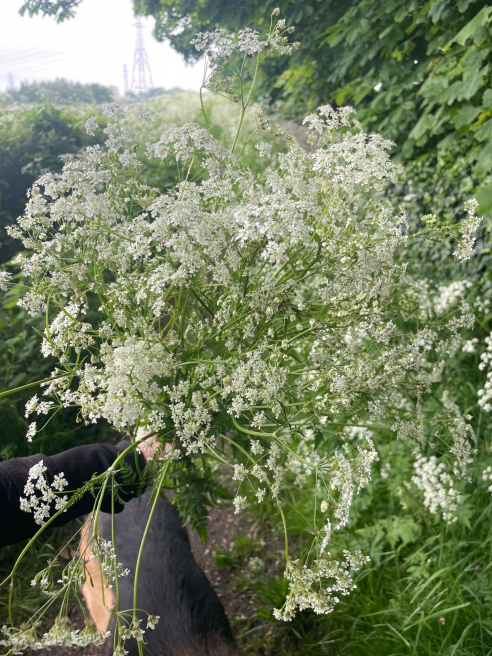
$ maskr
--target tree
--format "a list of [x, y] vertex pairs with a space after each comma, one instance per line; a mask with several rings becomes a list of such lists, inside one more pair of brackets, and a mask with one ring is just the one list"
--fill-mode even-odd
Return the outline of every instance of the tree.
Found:
[[0, 261], [7, 262], [19, 249], [18, 244], [8, 237], [4, 228], [13, 223], [23, 211], [27, 200], [26, 191], [45, 170], [60, 170], [63, 165], [60, 155], [77, 152], [84, 144], [91, 143], [82, 127], [86, 116], [47, 105], [43, 105], [17, 111], [0, 113], [0, 226], [1, 230]]
[[96, 83], [88, 84], [83, 84], [76, 82], [71, 82], [61, 78], [53, 81], [29, 82], [23, 82], [18, 90], [13, 88], [0, 95], [0, 102], [5, 104], [16, 103], [38, 103], [49, 102], [59, 104], [88, 103], [108, 103], [114, 101], [113, 92], [110, 88]]

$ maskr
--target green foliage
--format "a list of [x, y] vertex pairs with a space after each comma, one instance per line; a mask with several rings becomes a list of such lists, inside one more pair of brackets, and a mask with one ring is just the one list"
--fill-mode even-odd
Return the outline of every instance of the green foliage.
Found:
[[71, 82], [61, 78], [53, 81], [27, 82], [22, 82], [19, 89], [10, 89], [5, 92], [0, 94], [0, 104], [25, 103], [52, 103], [59, 104], [92, 103], [100, 104], [112, 102], [114, 99], [113, 92], [110, 88], [96, 83], [86, 84]]
[[90, 143], [83, 127], [86, 116], [82, 113], [57, 108], [51, 105], [43, 105], [32, 107], [0, 111], [0, 262], [7, 262], [20, 247], [6, 235], [5, 228], [21, 215], [27, 200], [26, 191], [45, 170], [60, 171], [63, 164], [59, 155], [76, 152], [85, 144]]
[[229, 499], [233, 497], [222, 484], [218, 482], [210, 465], [205, 459], [201, 461], [187, 458], [181, 467], [170, 476], [176, 490], [171, 502], [177, 507], [184, 523], [190, 524], [190, 528], [196, 530], [201, 540], [206, 543], [208, 534], [208, 523], [209, 507], [216, 505], [220, 499]]
[[165, 89], [161, 87], [156, 87], [139, 93], [137, 94], [131, 91], [127, 91], [125, 94], [125, 99], [134, 99], [138, 101], [147, 100], [158, 98], [164, 96], [174, 96], [179, 95], [183, 93], [183, 89], [179, 87], [174, 87], [171, 89]]
[[[169, 128], [189, 123], [196, 123], [205, 128], [205, 123], [198, 93], [190, 92], [183, 92], [172, 96], [163, 96], [150, 100], [146, 105], [152, 118], [152, 123], [138, 122], [134, 127], [142, 150], [146, 143], [158, 141], [163, 132]], [[239, 119], [239, 106], [228, 100], [214, 94], [208, 94], [205, 99], [205, 106], [210, 118], [212, 135], [223, 143], [232, 144]], [[158, 159], [141, 158], [142, 166], [142, 178], [146, 184], [164, 191], [179, 181], [180, 172], [177, 166], [168, 165], [164, 170]], [[264, 133], [255, 136], [247, 145], [242, 156], [242, 163], [248, 166], [256, 173], [260, 173], [267, 165], [267, 158], [259, 161], [255, 154], [255, 145], [260, 141], [271, 143], [273, 153], [281, 152], [285, 147], [283, 141]], [[243, 124], [244, 134], [249, 135], [255, 130], [256, 124], [251, 112], [245, 116]], [[129, 108], [127, 123], [133, 126], [141, 108], [137, 105]], [[200, 176], [200, 171], [196, 169], [194, 177]]]
[[[371, 556], [371, 562], [356, 579], [357, 591], [345, 598], [328, 617], [305, 613], [287, 627], [275, 621], [268, 610], [285, 595], [285, 582], [273, 572], [267, 572], [254, 579], [244, 574], [245, 562], [236, 549], [231, 552], [217, 550], [216, 563], [233, 570], [231, 588], [245, 592], [255, 603], [255, 615], [235, 624], [240, 646], [248, 654], [307, 656], [311, 653], [346, 656], [372, 656], [375, 652], [387, 656], [421, 656], [438, 654], [442, 656], [484, 656], [492, 653], [492, 620], [490, 564], [492, 552], [492, 506], [484, 485], [468, 489], [473, 510], [467, 519], [447, 527], [441, 526], [420, 508], [412, 491], [404, 489], [403, 482], [408, 474], [410, 463], [398, 448], [394, 452], [394, 467], [387, 478], [375, 478], [368, 495], [355, 506], [349, 530], [336, 536], [348, 548], [360, 547]], [[265, 511], [257, 506], [255, 512], [260, 523], [265, 521]], [[306, 494], [304, 513], [312, 513], [313, 507]], [[478, 463], [489, 462], [488, 453], [480, 452]], [[294, 520], [292, 509], [287, 505], [285, 509], [288, 521]], [[272, 555], [267, 550], [259, 555], [264, 558]], [[275, 514], [267, 512], [266, 516], [271, 520]]]
[[75, 10], [82, 0], [28, 0], [22, 4], [20, 11], [21, 15], [27, 13], [31, 16], [39, 14], [53, 16], [57, 22], [62, 22], [68, 18], [72, 18], [75, 14]]
[[[169, 39], [174, 47], [190, 59], [197, 57], [189, 43], [192, 33], [220, 26], [230, 29], [249, 24], [261, 25], [277, 3], [288, 23], [296, 27], [296, 38], [301, 41], [302, 49], [285, 60], [269, 61], [264, 65], [259, 94], [274, 103], [282, 100], [282, 111], [298, 116], [322, 103], [354, 104], [364, 125], [395, 141], [400, 156], [406, 163], [423, 156], [452, 159], [456, 148], [463, 154], [476, 183], [467, 193], [478, 193], [482, 211], [490, 212], [492, 207], [492, 188], [489, 177], [492, 165], [492, 93], [490, 89], [492, 52], [490, 45], [492, 5], [484, 0], [411, 0], [394, 0], [384, 3], [367, 0], [349, 3], [332, 0], [321, 2], [313, 0], [300, 4], [287, 0], [264, 3], [196, 2], [188, 0], [135, 0], [136, 11], [156, 17], [156, 37]], [[432, 178], [438, 184], [438, 174]]]
[[[27, 199], [26, 191], [35, 179], [46, 169], [59, 170], [62, 165], [59, 155], [69, 152], [76, 152], [83, 144], [90, 143], [83, 129], [85, 118], [84, 113], [58, 109], [52, 106], [43, 105], [28, 108], [24, 107], [0, 112], [0, 259], [7, 263], [19, 248], [19, 244], [8, 237], [5, 230], [23, 211]], [[44, 358], [39, 349], [39, 332], [44, 328], [38, 318], [33, 318], [15, 304], [23, 293], [23, 280], [18, 278], [18, 283], [3, 296], [0, 306], [0, 390], [12, 389], [47, 377], [53, 364], [50, 358]], [[33, 391], [28, 389], [21, 393], [0, 399], [0, 424], [2, 428], [0, 459], [26, 456], [36, 453], [53, 454], [80, 444], [106, 439], [107, 430], [104, 426], [86, 427], [76, 421], [76, 411], [70, 410], [58, 413], [30, 444], [25, 439], [28, 423], [24, 415], [26, 402]], [[32, 614], [33, 608], [45, 602], [44, 595], [30, 586], [30, 581], [39, 568], [39, 563], [53, 557], [62, 539], [62, 530], [46, 532], [26, 559], [24, 568], [17, 582], [13, 600], [13, 611], [20, 622]], [[19, 545], [2, 549], [0, 555], [0, 581], [10, 572], [19, 552]], [[0, 625], [7, 622], [7, 597], [3, 591], [0, 595]]]
[[[492, 53], [490, 46], [492, 5], [484, 0], [393, 0], [384, 3], [368, 0], [347, 3], [340, 0], [309, 0], [301, 5], [293, 0], [270, 0], [266, 3], [255, 0], [239, 3], [218, 0], [197, 2], [193, 0], [134, 0], [135, 12], [155, 17], [155, 34], [158, 39], [169, 39], [174, 48], [192, 60], [198, 55], [189, 42], [196, 32], [214, 29], [217, 25], [232, 30], [245, 25], [260, 25], [269, 20], [270, 13], [277, 4], [288, 23], [296, 28], [296, 37], [303, 47], [286, 59], [265, 61], [259, 95], [268, 97], [271, 102], [283, 100], [284, 109], [298, 116], [322, 103], [354, 104], [364, 125], [395, 141], [401, 157], [406, 161], [424, 153], [449, 152], [465, 144], [466, 158], [479, 182], [489, 174], [492, 164], [492, 93], [490, 89]], [[23, 5], [24, 10], [54, 14], [60, 19], [62, 11], [68, 12], [78, 5], [72, 0], [54, 2], [32, 0]], [[482, 192], [490, 205], [490, 183], [486, 182]]]

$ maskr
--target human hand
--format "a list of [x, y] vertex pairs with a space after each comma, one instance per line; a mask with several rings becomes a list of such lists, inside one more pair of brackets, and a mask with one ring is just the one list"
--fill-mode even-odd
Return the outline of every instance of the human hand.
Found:
[[162, 449], [162, 446], [158, 440], [156, 434], [151, 435], [150, 433], [141, 435], [137, 442], [138, 446], [138, 450], [142, 453], [146, 462], [150, 460], [154, 459], [155, 455], [159, 453]]

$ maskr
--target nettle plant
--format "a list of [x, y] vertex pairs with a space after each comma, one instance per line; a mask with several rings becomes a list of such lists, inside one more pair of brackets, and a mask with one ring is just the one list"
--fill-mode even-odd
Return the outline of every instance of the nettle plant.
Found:
[[[373, 462], [378, 460], [375, 437], [404, 440], [416, 459], [416, 483], [429, 510], [452, 522], [460, 494], [450, 491], [456, 478], [464, 479], [474, 451], [474, 433], [446, 393], [441, 414], [426, 416], [426, 398], [439, 383], [444, 363], [461, 346], [461, 331], [474, 323], [463, 297], [466, 286], [434, 289], [429, 282], [416, 280], [403, 262], [407, 239], [404, 216], [393, 208], [384, 191], [402, 175], [402, 169], [388, 158], [391, 143], [376, 135], [366, 135], [348, 107], [335, 110], [326, 105], [305, 119], [311, 147], [307, 152], [257, 111], [257, 129], [285, 140], [285, 147], [260, 176], [241, 164], [242, 149], [252, 135], [242, 136], [241, 128], [261, 58], [298, 47], [287, 43], [285, 21], [273, 22], [265, 38], [248, 29], [232, 36], [221, 30], [198, 36], [194, 44], [206, 54], [205, 87], [239, 101], [239, 125], [231, 148], [215, 140], [207, 129], [192, 123], [167, 130], [158, 142], [140, 147], [117, 106], [108, 107], [107, 143], [66, 159], [61, 174], [44, 174], [33, 187], [25, 214], [9, 232], [27, 248], [16, 260], [31, 285], [20, 304], [30, 312], [47, 315], [41, 350], [60, 362], [26, 410], [38, 416], [29, 429], [29, 440], [59, 408], [77, 406], [82, 422], [105, 420], [129, 438], [135, 451], [143, 434], [156, 433], [160, 446], [142, 476], [154, 487], [152, 506], [167, 487], [175, 489], [174, 503], [202, 530], [206, 510], [187, 501], [189, 491], [196, 487], [204, 500], [216, 497], [228, 472], [236, 512], [270, 497], [284, 521], [286, 570], [289, 591], [283, 607], [273, 611], [278, 619], [290, 620], [298, 608], [326, 614], [355, 587], [353, 575], [367, 559], [362, 553], [343, 550], [335, 532], [348, 524], [352, 501], [370, 481]], [[63, 599], [61, 616], [49, 632], [40, 637], [35, 629], [4, 629], [4, 644], [14, 652], [30, 645], [81, 643], [102, 638], [90, 627], [75, 636], [62, 621], [68, 593], [87, 578], [83, 553], [70, 564], [57, 584], [45, 571], [39, 578], [49, 596]], [[94, 495], [93, 544], [104, 560], [108, 583], [124, 573], [112, 546], [102, 543], [97, 526], [104, 491], [117, 493], [123, 453], [109, 470], [85, 484]], [[53, 504], [69, 483], [61, 477], [52, 489], [39, 466], [29, 481], [23, 509], [35, 512], [43, 530], [75, 496]], [[305, 518], [310, 547], [289, 555], [285, 503], [294, 504], [298, 488], [310, 489], [315, 500], [314, 517]], [[145, 185], [138, 175], [144, 157], [179, 166], [182, 181], [166, 194]], [[135, 608], [115, 612], [114, 654], [123, 654], [126, 637], [143, 638], [136, 612], [139, 597], [135, 591]], [[477, 220], [471, 203], [467, 222], [449, 229], [461, 232], [466, 244], [455, 252], [460, 259], [471, 254]], [[438, 239], [430, 218], [422, 234]], [[260, 142], [257, 157], [269, 157], [269, 146]]]

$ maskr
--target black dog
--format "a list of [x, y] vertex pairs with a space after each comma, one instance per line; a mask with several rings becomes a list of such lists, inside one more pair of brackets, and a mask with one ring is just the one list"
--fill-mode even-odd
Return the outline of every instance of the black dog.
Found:
[[[138, 586], [138, 607], [153, 615], [161, 616], [155, 630], [146, 630], [144, 652], [150, 656], [239, 656], [223, 606], [207, 578], [194, 559], [187, 533], [175, 508], [165, 499], [159, 498], [144, 548]], [[150, 489], [141, 498], [130, 501], [123, 512], [115, 515], [115, 536], [117, 559], [130, 571], [130, 575], [119, 579], [121, 611], [133, 608], [133, 588], [136, 563], [141, 539], [149, 514]], [[103, 538], [111, 541], [111, 517], [105, 514], [100, 521]], [[137, 642], [133, 638], [124, 645], [130, 656], [138, 656]], [[146, 613], [139, 612], [142, 628], [146, 627]]]

